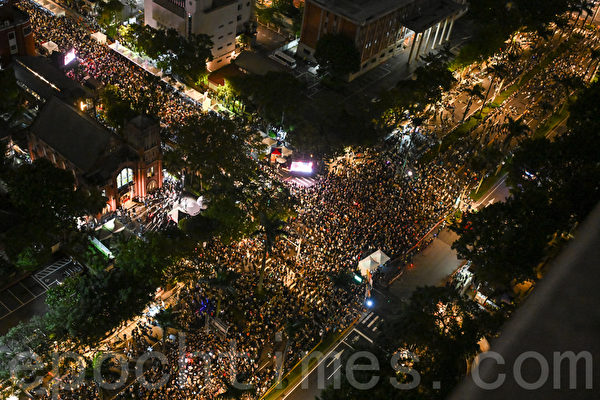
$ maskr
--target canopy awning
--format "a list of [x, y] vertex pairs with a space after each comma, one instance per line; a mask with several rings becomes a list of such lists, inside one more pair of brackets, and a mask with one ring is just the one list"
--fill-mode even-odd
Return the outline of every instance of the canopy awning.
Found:
[[378, 265], [382, 265], [386, 263], [386, 262], [390, 260], [390, 257], [388, 256], [380, 250], [375, 251], [377, 252], [372, 253], [369, 257], [373, 259]]
[[361, 275], [365, 276], [367, 275], [367, 271], [371, 271], [376, 270], [379, 265], [378, 263], [369, 256], [360, 261], [358, 265]]

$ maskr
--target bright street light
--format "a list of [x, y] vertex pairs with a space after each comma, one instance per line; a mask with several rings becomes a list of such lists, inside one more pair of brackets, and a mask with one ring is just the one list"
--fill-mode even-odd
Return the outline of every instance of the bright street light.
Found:
[[366, 306], [370, 308], [372, 307], [374, 303], [372, 299], [370, 298], [369, 297], [366, 301]]
[[410, 169], [407, 173], [408, 176], [411, 177], [412, 177], [413, 174], [411, 170]]

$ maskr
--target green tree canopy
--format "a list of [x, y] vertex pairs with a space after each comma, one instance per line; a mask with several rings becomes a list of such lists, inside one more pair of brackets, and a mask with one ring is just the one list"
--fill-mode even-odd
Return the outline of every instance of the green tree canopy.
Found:
[[360, 69], [360, 54], [355, 45], [353, 40], [342, 34], [326, 34], [321, 37], [317, 43], [314, 56], [320, 66], [320, 70], [327, 71], [338, 77], [342, 77], [348, 74], [356, 72]]

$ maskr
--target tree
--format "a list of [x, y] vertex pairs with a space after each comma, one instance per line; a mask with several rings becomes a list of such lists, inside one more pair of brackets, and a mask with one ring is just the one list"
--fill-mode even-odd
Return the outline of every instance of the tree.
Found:
[[465, 111], [461, 120], [461, 122], [464, 122], [474, 99], [475, 98], [483, 99], [484, 97], [483, 92], [483, 88], [480, 84], [476, 84], [473, 88], [467, 88], [463, 91], [469, 96], [469, 99], [467, 104], [465, 108]]
[[105, 29], [107, 34], [114, 37], [117, 33], [117, 28], [119, 24], [122, 17], [124, 6], [119, 0], [110, 0], [106, 2], [101, 2], [99, 6], [98, 5], [99, 13], [97, 20], [98, 24]]
[[14, 70], [11, 68], [0, 70], [0, 127], [8, 128], [9, 124], [20, 114], [22, 97], [21, 93], [14, 74]]
[[100, 92], [100, 99], [103, 109], [103, 113], [106, 120], [111, 126], [118, 129], [123, 128], [128, 121], [135, 116], [135, 114], [131, 102], [124, 100], [121, 96], [119, 88], [114, 85], [106, 85]]
[[154, 319], [162, 329], [162, 348], [164, 352], [167, 339], [169, 329], [181, 329], [181, 325], [177, 320], [177, 316], [178, 312], [173, 310], [172, 308], [168, 308], [162, 310], [153, 317]]
[[536, 273], [535, 269], [544, 256], [546, 247], [554, 232], [552, 220], [552, 216], [546, 211], [537, 207], [533, 210], [531, 201], [543, 202], [544, 198], [538, 193], [534, 196], [530, 196], [527, 200], [510, 198], [504, 203], [497, 203], [490, 205], [479, 211], [467, 213], [460, 221], [456, 221], [449, 227], [460, 236], [452, 245], [461, 258], [471, 260], [475, 268], [476, 276], [481, 280], [487, 282], [501, 290], [510, 288], [514, 283], [518, 283], [528, 280], [535, 280]]
[[50, 246], [60, 240], [66, 241], [69, 232], [76, 230], [76, 218], [99, 213], [106, 203], [106, 199], [94, 188], [76, 188], [73, 174], [69, 171], [56, 168], [47, 159], [38, 159], [30, 164], [24, 164], [16, 168], [10, 168], [2, 172], [8, 192], [8, 198], [10, 202], [12, 220], [7, 235], [13, 239], [11, 245], [6, 248], [6, 253], [13, 262], [25, 268], [34, 267], [44, 260], [50, 253]]
[[262, 293], [266, 264], [267, 255], [270, 253], [279, 236], [286, 236], [289, 234], [281, 228], [285, 225], [284, 221], [276, 218], [271, 218], [265, 214], [261, 214], [260, 219], [260, 223], [261, 229], [258, 230], [253, 234], [263, 236], [263, 254], [259, 279], [257, 290], [258, 293]]
[[343, 34], [326, 34], [321, 37], [317, 43], [314, 56], [320, 66], [319, 71], [325, 71], [329, 72], [335, 77], [341, 77], [356, 72], [360, 69], [360, 54], [352, 40]]
[[219, 317], [221, 310], [222, 301], [227, 297], [236, 294], [234, 284], [240, 275], [223, 267], [217, 267], [213, 276], [205, 280], [210, 288], [210, 289], [216, 291], [215, 296], [217, 299], [217, 304], [215, 313], [215, 317]]
[[[505, 64], [497, 63], [498, 64], [491, 65], [487, 67], [487, 73], [492, 75], [492, 78], [490, 80], [488, 89], [484, 98], [482, 106], [480, 110], [480, 116], [489, 96], [490, 91], [493, 86], [495, 81], [499, 79], [501, 87], [504, 77], [507, 73], [507, 68]], [[496, 93], [501, 89], [497, 88]]]
[[[388, 341], [397, 349], [409, 351], [419, 359], [411, 358], [406, 363], [413, 363], [412, 368], [420, 373], [421, 379], [420, 392], [427, 395], [427, 399], [444, 399], [465, 376], [467, 362], [479, 352], [479, 340], [484, 337], [493, 337], [497, 334], [504, 317], [500, 312], [492, 316], [470, 299], [461, 297], [452, 287], [420, 287], [412, 294], [410, 300], [401, 306], [397, 317], [386, 324], [384, 330]], [[434, 381], [440, 382], [440, 390], [432, 390]]]
[[502, 126], [507, 132], [503, 142], [504, 149], [507, 150], [510, 146], [512, 141], [515, 140], [519, 141], [527, 137], [531, 130], [527, 124], [521, 119], [513, 119], [510, 115], [507, 122]]

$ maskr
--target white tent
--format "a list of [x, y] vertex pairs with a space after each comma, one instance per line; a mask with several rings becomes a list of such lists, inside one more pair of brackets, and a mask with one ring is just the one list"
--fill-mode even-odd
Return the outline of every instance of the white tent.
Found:
[[292, 154], [294, 152], [288, 148], [284, 146], [281, 148], [282, 155], [286, 157]]
[[379, 265], [369, 256], [360, 261], [358, 265], [360, 270], [361, 275], [365, 276], [367, 275], [367, 271], [371, 271], [376, 270]]
[[57, 44], [51, 41], [47, 41], [47, 42], [42, 43], [42, 47], [47, 50], [49, 54], [50, 54], [55, 51], [59, 52], [59, 48]]
[[382, 265], [386, 263], [386, 262], [390, 260], [390, 257], [388, 256], [380, 250], [375, 251], [377, 252], [372, 253], [369, 257], [373, 259], [378, 265]]
[[105, 44], [107, 41], [107, 36], [103, 33], [99, 31], [90, 35], [91, 37], [101, 44]]
[[269, 137], [267, 137], [262, 140], [262, 143], [268, 145], [268, 146], [272, 146], [273, 144], [277, 143], [277, 141]]

